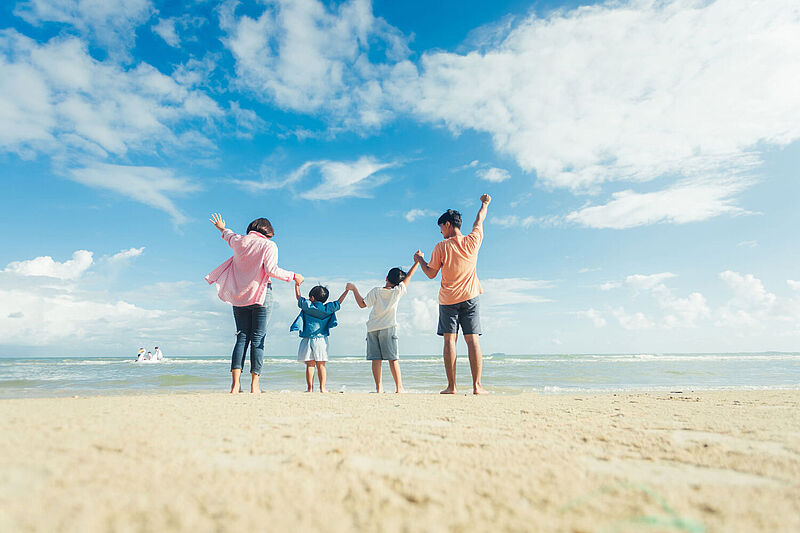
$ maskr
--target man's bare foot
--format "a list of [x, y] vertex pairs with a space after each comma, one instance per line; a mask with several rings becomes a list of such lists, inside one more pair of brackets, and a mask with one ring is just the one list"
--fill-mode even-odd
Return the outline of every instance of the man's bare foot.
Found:
[[489, 394], [489, 391], [486, 391], [481, 385], [477, 385], [473, 390], [473, 394], [476, 395], [484, 395]]
[[449, 388], [449, 387], [445, 389], [441, 391], [440, 390], [440, 394], [456, 394], [457, 392], [455, 388]]
[[241, 392], [240, 384], [238, 383], [234, 383], [231, 388], [230, 394], [235, 394]]

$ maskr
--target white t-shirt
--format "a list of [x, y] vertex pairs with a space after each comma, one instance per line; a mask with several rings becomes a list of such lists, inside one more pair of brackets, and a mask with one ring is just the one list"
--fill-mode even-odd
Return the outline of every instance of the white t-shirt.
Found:
[[156, 349], [154, 354], [154, 358], [157, 360], [161, 360], [163, 359], [163, 355], [160, 349]]
[[396, 315], [399, 299], [407, 293], [407, 286], [402, 282], [390, 289], [379, 287], [375, 287], [364, 297], [364, 301], [368, 307], [372, 308], [367, 324], [367, 332], [393, 327], [397, 325]]

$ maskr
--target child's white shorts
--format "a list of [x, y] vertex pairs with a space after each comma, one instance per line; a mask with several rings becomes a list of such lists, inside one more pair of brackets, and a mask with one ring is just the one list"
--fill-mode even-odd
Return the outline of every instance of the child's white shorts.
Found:
[[297, 360], [300, 362], [316, 361], [320, 362], [324, 362], [328, 361], [328, 339], [326, 335], [322, 337], [302, 338], [299, 347]]

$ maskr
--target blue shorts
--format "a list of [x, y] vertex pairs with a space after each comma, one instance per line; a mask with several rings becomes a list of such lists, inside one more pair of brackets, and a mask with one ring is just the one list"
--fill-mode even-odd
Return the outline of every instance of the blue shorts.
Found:
[[438, 323], [437, 334], [441, 336], [445, 334], [457, 334], [460, 326], [463, 335], [475, 334], [480, 335], [482, 334], [480, 323], [479, 310], [479, 297], [477, 296], [468, 300], [454, 304], [448, 305], [439, 304], [439, 319]]

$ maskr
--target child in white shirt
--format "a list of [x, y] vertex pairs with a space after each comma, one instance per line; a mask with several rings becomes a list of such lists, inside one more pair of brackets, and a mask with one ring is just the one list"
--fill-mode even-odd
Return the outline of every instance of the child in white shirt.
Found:
[[362, 308], [372, 307], [367, 324], [367, 360], [372, 361], [372, 370], [378, 394], [384, 392], [382, 384], [382, 361], [387, 359], [396, 387], [396, 393], [404, 393], [398, 357], [398, 345], [396, 312], [400, 298], [407, 293], [407, 286], [418, 265], [416, 261], [407, 273], [399, 268], [392, 268], [387, 275], [384, 287], [376, 287], [369, 291], [363, 299], [353, 283], [347, 283], [347, 289], [352, 290], [358, 305]]

